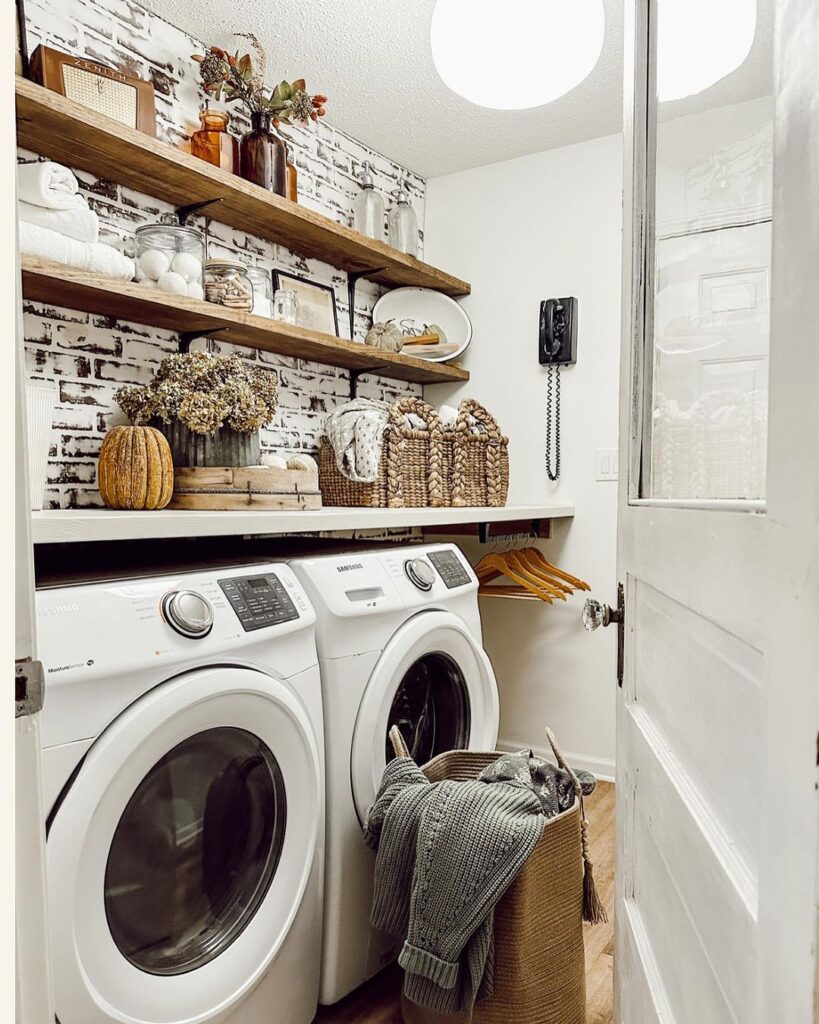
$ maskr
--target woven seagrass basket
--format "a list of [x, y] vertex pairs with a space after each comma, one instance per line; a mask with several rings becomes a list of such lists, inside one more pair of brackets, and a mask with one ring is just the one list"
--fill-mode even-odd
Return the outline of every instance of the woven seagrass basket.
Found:
[[[449, 504], [455, 507], [487, 506], [500, 508], [506, 504], [509, 482], [508, 438], [502, 435], [496, 420], [481, 404], [472, 399], [464, 399], [459, 405], [455, 430], [444, 432], [444, 463], [449, 486]], [[472, 433], [470, 417], [484, 428], [484, 432], [477, 434]]]
[[[402, 994], [401, 1005], [403, 1024], [584, 1024], [586, 1000], [583, 932], [584, 872], [581, 850], [581, 804], [578, 798], [571, 809], [547, 821], [542, 837], [519, 874], [496, 907], [494, 919], [495, 946], [493, 995], [476, 1003], [470, 1019], [462, 1015], [443, 1015], [410, 1002]], [[467, 780], [476, 777], [482, 769], [502, 755], [498, 752], [477, 752], [458, 750], [439, 755], [422, 768], [425, 774], [433, 783], [444, 779]], [[568, 767], [556, 749], [557, 761]]]
[[[441, 507], [448, 504], [448, 483], [444, 475], [442, 425], [437, 412], [420, 398], [409, 396], [394, 403], [390, 408], [388, 424], [384, 431], [378, 475], [373, 483], [363, 483], [350, 480], [339, 471], [333, 446], [326, 437], [321, 437], [319, 451], [319, 484], [324, 506], [389, 507]], [[423, 419], [428, 429], [418, 430], [404, 427], [403, 416], [411, 412]]]

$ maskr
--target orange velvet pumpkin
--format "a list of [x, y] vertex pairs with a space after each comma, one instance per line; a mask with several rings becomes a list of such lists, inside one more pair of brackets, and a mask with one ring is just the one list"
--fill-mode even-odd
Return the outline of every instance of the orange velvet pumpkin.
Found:
[[112, 509], [151, 510], [164, 508], [171, 499], [173, 491], [173, 469], [170, 448], [164, 436], [156, 428], [141, 426], [116, 426], [107, 432], [100, 453], [98, 471], [98, 484], [103, 503]]

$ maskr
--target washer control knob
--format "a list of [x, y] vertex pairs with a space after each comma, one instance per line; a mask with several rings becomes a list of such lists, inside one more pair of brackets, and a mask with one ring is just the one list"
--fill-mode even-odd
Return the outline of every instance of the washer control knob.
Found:
[[422, 591], [431, 591], [435, 578], [435, 574], [431, 565], [425, 560], [421, 558], [413, 558], [405, 561], [404, 566], [404, 570], [406, 575], [416, 588]]
[[203, 638], [209, 634], [213, 625], [213, 610], [208, 600], [200, 594], [190, 590], [179, 590], [165, 595], [162, 601], [162, 611], [166, 620], [173, 629], [183, 636], [193, 639]]

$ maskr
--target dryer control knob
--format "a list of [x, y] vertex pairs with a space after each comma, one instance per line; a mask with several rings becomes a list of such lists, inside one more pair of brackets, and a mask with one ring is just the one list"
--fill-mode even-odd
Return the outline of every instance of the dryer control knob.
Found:
[[435, 574], [431, 565], [425, 560], [421, 558], [408, 559], [404, 564], [404, 571], [408, 578], [417, 589], [424, 591], [430, 591], [435, 581]]
[[203, 638], [209, 634], [213, 625], [213, 610], [207, 599], [194, 591], [183, 590], [169, 593], [162, 599], [162, 609], [165, 619], [174, 630], [183, 636], [194, 639]]

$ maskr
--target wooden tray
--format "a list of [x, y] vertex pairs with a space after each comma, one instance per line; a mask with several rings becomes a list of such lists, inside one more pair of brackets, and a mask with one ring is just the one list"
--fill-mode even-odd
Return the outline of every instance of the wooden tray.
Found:
[[214, 510], [235, 511], [244, 509], [253, 510], [316, 510], [322, 507], [317, 473], [306, 470], [283, 470], [272, 467], [259, 466], [243, 468], [217, 467], [185, 468], [174, 467], [174, 493], [168, 508], [188, 510]]

